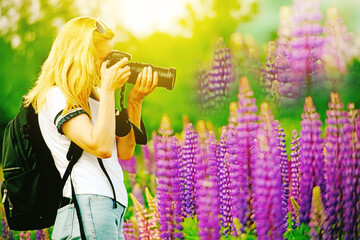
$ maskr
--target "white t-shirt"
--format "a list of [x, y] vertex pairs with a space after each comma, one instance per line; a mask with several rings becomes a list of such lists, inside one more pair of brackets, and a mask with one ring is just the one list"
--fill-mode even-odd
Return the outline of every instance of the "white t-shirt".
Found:
[[[66, 157], [71, 141], [62, 132], [61, 127], [65, 122], [78, 115], [86, 112], [80, 108], [73, 110], [62, 116], [62, 112], [65, 107], [66, 101], [65, 95], [59, 87], [52, 87], [48, 92], [45, 105], [40, 109], [38, 114], [40, 129], [44, 139], [53, 156], [56, 166], [62, 177], [69, 162]], [[71, 178], [73, 182], [76, 194], [96, 194], [113, 198], [113, 192], [110, 184], [99, 164], [96, 156], [84, 151], [81, 157], [75, 165], [71, 173]], [[112, 152], [112, 157], [103, 160], [105, 168], [111, 179], [115, 189], [117, 201], [127, 207], [128, 201], [127, 192], [124, 183], [123, 173], [117, 157], [117, 151], [116, 142], [115, 140]], [[89, 97], [89, 103], [92, 116], [91, 123], [95, 125], [98, 113], [99, 102]], [[64, 187], [63, 196], [71, 198], [71, 187], [69, 178]]]

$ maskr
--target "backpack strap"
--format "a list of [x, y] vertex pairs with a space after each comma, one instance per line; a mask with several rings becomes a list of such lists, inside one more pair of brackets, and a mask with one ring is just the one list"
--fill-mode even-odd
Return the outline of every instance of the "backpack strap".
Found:
[[73, 142], [71, 140], [71, 143], [67, 154], [67, 158], [69, 162], [68, 166], [67, 166], [66, 170], [62, 179], [61, 185], [61, 189], [63, 189], [68, 178], [73, 168], [73, 167], [80, 158], [83, 152], [83, 149], [82, 149], [77, 145]]
[[[63, 189], [66, 182], [70, 175], [73, 168], [76, 163], [80, 158], [83, 152], [83, 149], [82, 149], [72, 141], [71, 141], [68, 152], [66, 156], [69, 162], [63, 177], [61, 181], [61, 189]], [[86, 238], [82, 219], [78, 202], [75, 195], [75, 192], [73, 184], [71, 177], [70, 178], [72, 194], [72, 199], [74, 203], [74, 207], [75, 207], [78, 218], [80, 229], [81, 240], [86, 240]]]
[[102, 159], [98, 158], [97, 157], [100, 166], [102, 170], [106, 176], [109, 182], [113, 192], [113, 197], [114, 195], [113, 200], [114, 203], [113, 208], [115, 209], [117, 208], [116, 197], [115, 189], [110, 177], [107, 172], [103, 163]]
[[80, 208], [78, 202], [76, 198], [75, 191], [71, 177], [70, 178], [72, 193], [72, 197], [78, 218], [80, 230], [80, 235], [82, 240], [86, 240], [86, 238], [83, 223], [81, 215]]
[[[82, 149], [77, 145], [73, 142], [71, 142], [67, 155], [67, 159], [69, 160], [69, 163], [62, 179], [61, 186], [63, 190], [63, 188], [67, 179], [68, 179], [73, 168], [73, 167], [80, 158], [83, 152], [83, 149]], [[71, 177], [70, 178], [72, 193], [72, 197], [78, 218], [80, 230], [81, 238], [82, 240], [86, 240], [86, 238], [82, 219], [78, 202], [76, 198], [75, 191]], [[114, 198], [113, 197], [114, 204], [114, 208], [117, 208], [115, 189], [110, 177], [107, 172], [103, 163], [102, 159], [98, 158], [98, 161], [101, 168], [108, 180], [112, 189]]]

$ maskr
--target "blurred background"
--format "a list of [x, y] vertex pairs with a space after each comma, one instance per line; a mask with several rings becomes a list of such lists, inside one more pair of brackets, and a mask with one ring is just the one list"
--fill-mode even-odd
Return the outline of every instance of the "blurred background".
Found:
[[[170, 91], [159, 87], [143, 103], [143, 118], [149, 133], [158, 129], [162, 116], [166, 113], [170, 118], [172, 127], [176, 133], [182, 131], [184, 118], [194, 123], [202, 119], [213, 123], [215, 130], [228, 123], [229, 112], [228, 107], [218, 109], [212, 114], [204, 114], [198, 103], [198, 72], [211, 66], [219, 36], [223, 39], [226, 47], [230, 48], [234, 36], [240, 36], [256, 50], [257, 66], [261, 69], [265, 63], [268, 42], [274, 40], [278, 37], [280, 7], [287, 5], [291, 7], [293, 0], [170, 0], [17, 0], [0, 0], [0, 132], [2, 141], [3, 129], [19, 109], [22, 96], [32, 87], [49, 52], [54, 39], [64, 23], [77, 16], [84, 15], [102, 19], [116, 34], [115, 49], [130, 53], [133, 57], [133, 61], [149, 63], [163, 67], [174, 67], [178, 70], [174, 89]], [[320, 8], [324, 17], [327, 7], [336, 6], [348, 31], [353, 32], [357, 37], [360, 33], [360, 2], [356, 0], [322, 0]], [[351, 61], [345, 77], [347, 83], [338, 88], [344, 102], [355, 102], [355, 107], [359, 108], [360, 99], [359, 94], [360, 69], [358, 61]], [[279, 107], [272, 109], [274, 113], [288, 132], [298, 127], [303, 107], [303, 100], [300, 99], [296, 105]], [[234, 75], [234, 80], [229, 92], [228, 101], [235, 101], [240, 78], [243, 74], [248, 77], [258, 104], [267, 99], [259, 81], [260, 75], [238, 70]], [[314, 92], [314, 102], [323, 120], [329, 99], [329, 91]], [[132, 86], [127, 85], [127, 92]]]

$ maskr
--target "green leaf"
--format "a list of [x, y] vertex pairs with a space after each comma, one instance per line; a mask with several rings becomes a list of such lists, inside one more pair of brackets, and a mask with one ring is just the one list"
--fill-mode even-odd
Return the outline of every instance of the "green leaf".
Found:
[[200, 238], [198, 232], [199, 232], [199, 228], [197, 226], [198, 221], [197, 220], [196, 216], [193, 218], [185, 218], [183, 222], [181, 224], [183, 228], [182, 232], [184, 237], [184, 239], [195, 240], [199, 240]]

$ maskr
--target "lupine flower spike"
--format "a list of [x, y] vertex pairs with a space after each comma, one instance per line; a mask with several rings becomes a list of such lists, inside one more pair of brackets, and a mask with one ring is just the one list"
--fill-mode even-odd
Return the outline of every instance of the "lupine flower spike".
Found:
[[272, 86], [273, 82], [277, 80], [276, 57], [276, 42], [272, 41], [271, 40], [268, 44], [268, 46], [265, 67], [263, 74], [263, 84], [265, 93], [269, 93], [267, 94], [272, 97], [276, 100], [276, 89], [273, 89]]
[[256, 155], [255, 161], [253, 167], [253, 178], [256, 179], [253, 183], [254, 195], [254, 204], [256, 229], [259, 240], [266, 239], [283, 239], [282, 236], [285, 231], [285, 221], [286, 217], [283, 213], [282, 206], [282, 186], [280, 164], [280, 154], [278, 146], [278, 142], [276, 126], [274, 120], [267, 103], [261, 103], [260, 118], [261, 121], [257, 137], [258, 141], [255, 147]]
[[217, 179], [219, 191], [219, 196], [220, 216], [221, 214], [220, 223], [224, 230], [224, 235], [229, 236], [233, 231], [231, 211], [231, 204], [230, 193], [231, 189], [230, 182], [230, 169], [229, 171], [230, 166], [228, 160], [229, 154], [227, 153], [228, 149], [227, 144], [227, 131], [225, 126], [223, 126], [220, 142], [217, 147], [216, 157], [217, 161]]
[[159, 220], [158, 206], [157, 205], [156, 200], [151, 194], [148, 188], [145, 188], [145, 194], [149, 208], [148, 213], [148, 224], [152, 239], [160, 239], [160, 232], [158, 228]]
[[133, 240], [137, 239], [135, 237], [135, 232], [133, 224], [130, 219], [127, 219], [124, 223], [123, 227], [123, 231], [125, 240]]
[[289, 195], [290, 195], [289, 190], [289, 184], [290, 180], [289, 175], [289, 170], [290, 166], [286, 151], [285, 135], [284, 130], [281, 126], [280, 122], [276, 119], [275, 122], [277, 130], [277, 135], [279, 142], [279, 146], [278, 144], [280, 155], [280, 166], [281, 170], [283, 195], [284, 196], [283, 203], [283, 211], [285, 216], [286, 216], [290, 209], [290, 203], [291, 203]]
[[341, 133], [343, 134], [343, 139], [344, 145], [342, 146], [343, 156], [343, 171], [345, 171], [342, 187], [343, 191], [344, 218], [344, 225], [345, 239], [348, 240], [352, 239], [356, 239], [357, 232], [356, 217], [357, 213], [355, 196], [356, 192], [355, 188], [358, 177], [356, 171], [357, 160], [355, 156], [356, 143], [356, 139], [354, 138], [355, 132], [355, 126], [354, 121], [356, 117], [356, 112], [354, 108], [354, 104], [350, 103], [348, 106], [348, 112], [344, 110], [344, 124], [341, 129]]
[[173, 133], [171, 126], [169, 116], [164, 115], [158, 132], [162, 135], [158, 135], [156, 143], [154, 147], [154, 155], [157, 160], [156, 161], [158, 182], [157, 191], [157, 197], [159, 201], [160, 229], [161, 234], [160, 235], [161, 239], [165, 239], [182, 238], [182, 234], [177, 230], [182, 230], [180, 223], [182, 219], [181, 204], [181, 192], [182, 186], [180, 178], [180, 164], [179, 157], [180, 147], [176, 138], [169, 135]]
[[230, 176], [231, 186], [232, 191], [231, 195], [232, 205], [232, 216], [238, 219], [243, 227], [244, 228], [249, 228], [253, 222], [252, 218], [253, 214], [252, 198], [253, 192], [252, 188], [254, 179], [252, 175], [253, 170], [252, 166], [254, 163], [254, 153], [256, 134], [257, 136], [258, 122], [256, 100], [253, 96], [253, 92], [250, 87], [249, 81], [246, 77], [242, 77], [240, 80], [238, 99], [237, 119], [236, 132], [232, 133], [229, 127], [229, 150]]
[[187, 125], [185, 132], [185, 138], [184, 145], [182, 150], [183, 156], [183, 160], [181, 170], [181, 179], [183, 180], [182, 189], [183, 189], [182, 193], [183, 213], [184, 217], [188, 217], [192, 218], [195, 214], [195, 177], [196, 171], [195, 167], [196, 159], [199, 153], [198, 138], [196, 132], [193, 128], [191, 123]]
[[354, 33], [348, 32], [336, 7], [332, 7], [326, 10], [326, 20], [324, 28], [324, 31], [326, 34], [324, 46], [324, 50], [322, 56], [323, 61], [325, 64], [326, 77], [331, 81], [332, 91], [336, 91], [337, 86], [338, 86], [347, 70], [347, 66], [355, 56], [356, 52], [354, 49], [355, 42]]
[[205, 240], [216, 240], [220, 239], [219, 211], [218, 194], [217, 176], [216, 175], [217, 171], [216, 148], [216, 140], [213, 132], [209, 133], [208, 145], [207, 143], [208, 149], [203, 153], [205, 154], [202, 158], [198, 159], [198, 162], [196, 166], [197, 170], [196, 190], [195, 195], [196, 193], [197, 218], [199, 222], [198, 225], [200, 230], [199, 233], [200, 239]]
[[273, 73], [276, 74], [270, 86], [272, 95], [275, 101], [278, 105], [291, 104], [296, 99], [299, 94], [297, 84], [292, 77], [291, 64], [291, 50], [290, 43], [292, 39], [292, 30], [293, 26], [291, 21], [292, 13], [292, 8], [288, 6], [284, 6], [280, 8], [279, 17], [280, 19], [279, 23], [278, 38], [276, 41], [275, 65], [270, 65], [274, 68]]
[[312, 191], [315, 186], [321, 187], [321, 191], [325, 193], [324, 178], [324, 166], [323, 143], [321, 136], [321, 122], [319, 119], [319, 114], [317, 113], [311, 97], [306, 97], [305, 99], [304, 110], [301, 123], [302, 128], [300, 133], [301, 137], [300, 141], [301, 149], [301, 153], [299, 159], [301, 167], [300, 189], [300, 222], [308, 224], [310, 220], [310, 212], [312, 197]]
[[13, 232], [9, 227], [7, 221], [5, 214], [5, 211], [3, 206], [0, 206], [1, 210], [1, 218], [2, 234], [2, 238], [5, 239], [14, 239]]
[[325, 214], [325, 210], [322, 198], [321, 190], [319, 186], [317, 186], [313, 188], [312, 195], [312, 201], [310, 213], [310, 221], [309, 225], [311, 228], [310, 234], [313, 240], [314, 239], [322, 239], [323, 232], [324, 230], [324, 224], [326, 216]]
[[151, 239], [150, 236], [151, 235], [148, 220], [146, 213], [147, 215], [147, 209], [140, 203], [139, 202], [132, 193], [129, 194], [134, 204], [136, 216], [138, 224], [139, 232], [139, 239], [144, 240], [149, 240]]
[[329, 239], [340, 238], [351, 239], [352, 231], [353, 226], [349, 223], [347, 219], [351, 219], [353, 210], [351, 204], [349, 206], [349, 200], [352, 199], [352, 190], [353, 186], [351, 178], [354, 170], [351, 164], [352, 159], [351, 138], [351, 126], [348, 112], [343, 110], [343, 105], [338, 94], [336, 93], [331, 93], [330, 97], [329, 110], [327, 111], [325, 144], [326, 150], [325, 158], [326, 166], [326, 189], [327, 217], [324, 238]]
[[[299, 187], [300, 175], [299, 168], [299, 164], [300, 144], [299, 146], [300, 137], [298, 137], [298, 132], [294, 129], [292, 132], [291, 142], [291, 146], [290, 148], [291, 152], [290, 154], [291, 158], [290, 165], [290, 196], [295, 202], [299, 202]], [[293, 222], [297, 224], [299, 223], [298, 218], [296, 215], [294, 208], [291, 203], [290, 209], [292, 214]]]
[[221, 37], [218, 41], [214, 54], [213, 60], [211, 68], [207, 74], [205, 70], [200, 70], [198, 74], [198, 92], [200, 96], [200, 103], [202, 104], [202, 108], [205, 112], [205, 114], [211, 114], [216, 113], [216, 111], [224, 107], [228, 102], [229, 90], [229, 86], [233, 79], [233, 73], [232, 69], [231, 56], [229, 50], [225, 45], [224, 41]]
[[[291, 49], [291, 62], [292, 76], [293, 80], [291, 84], [295, 84], [292, 87], [300, 91], [304, 88], [306, 89], [306, 95], [310, 95], [311, 89], [320, 79], [319, 77], [322, 73], [321, 59], [322, 55], [322, 48], [324, 40], [321, 36], [323, 32], [323, 29], [320, 24], [322, 17], [320, 10], [320, 0], [293, 0], [292, 22], [293, 26], [292, 31], [292, 39], [290, 43]], [[299, 96], [303, 95], [299, 92]]]
[[354, 122], [355, 128], [354, 138], [355, 146], [355, 162], [356, 164], [354, 168], [354, 176], [356, 180], [354, 185], [355, 191], [355, 203], [354, 220], [356, 229], [355, 230], [355, 237], [359, 239], [360, 233], [360, 182], [360, 115], [359, 113], [355, 119], [355, 124]]

